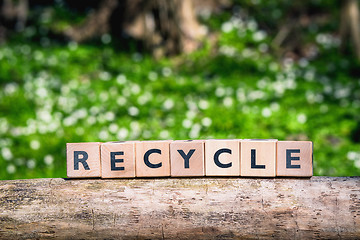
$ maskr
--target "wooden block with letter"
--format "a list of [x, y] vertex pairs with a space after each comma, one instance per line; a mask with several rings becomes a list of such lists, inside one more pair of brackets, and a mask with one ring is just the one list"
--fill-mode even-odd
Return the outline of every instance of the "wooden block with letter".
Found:
[[144, 141], [136, 142], [136, 177], [159, 177], [170, 176], [170, 145], [171, 141], [167, 140], [165, 141]]
[[96, 142], [90, 142], [86, 143], [66, 143], [67, 153], [67, 176], [70, 178], [84, 178], [97, 177], [101, 177], [100, 151], [100, 144], [102, 143]]
[[171, 142], [170, 147], [171, 174], [171, 175], [176, 177], [181, 176], [204, 176], [204, 140], [187, 140], [185, 141], [175, 141]]
[[101, 144], [101, 165], [102, 175], [101, 173], [102, 178], [135, 178], [135, 142], [109, 142]]
[[225, 140], [219, 140], [213, 139], [215, 140], [205, 140], [205, 176], [240, 176], [240, 140], [233, 139]]
[[283, 176], [306, 177], [311, 177], [313, 174], [313, 145], [311, 141], [279, 141], [277, 145], [277, 176]]
[[258, 177], [276, 177], [276, 148], [277, 140], [272, 139], [264, 140], [255, 140], [248, 139], [250, 140], [243, 140], [241, 143], [241, 176]]

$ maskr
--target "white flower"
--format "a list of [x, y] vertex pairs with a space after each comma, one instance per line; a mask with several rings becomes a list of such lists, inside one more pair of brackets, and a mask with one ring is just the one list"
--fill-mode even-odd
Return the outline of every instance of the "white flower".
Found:
[[109, 111], [110, 112], [106, 112], [105, 115], [105, 119], [108, 121], [113, 121], [115, 118], [115, 114], [114, 113]]
[[69, 116], [69, 117], [64, 118], [63, 123], [65, 126], [71, 126], [75, 124], [76, 124], [77, 120], [78, 119], [73, 116]]
[[69, 42], [68, 46], [71, 51], [73, 51], [77, 49], [78, 45], [76, 42], [72, 41], [70, 42]]
[[152, 134], [151, 131], [147, 130], [143, 131], [143, 135], [142, 133], [143, 138], [147, 139], [151, 138]]
[[126, 83], [127, 79], [125, 75], [121, 74], [117, 76], [116, 81], [119, 85], [122, 85]]
[[262, 112], [262, 116], [266, 118], [271, 116], [272, 113], [270, 109], [271, 108], [267, 108], [267, 107], [263, 109]]
[[221, 29], [224, 33], [228, 33], [232, 31], [233, 29], [233, 24], [230, 22], [226, 22], [222, 24]]
[[257, 87], [261, 89], [265, 88], [267, 84], [267, 81], [264, 79], [262, 79], [257, 82]]
[[219, 50], [220, 53], [226, 56], [227, 56], [231, 57], [235, 55], [236, 51], [237, 50], [233, 47], [229, 46], [221, 46]]
[[264, 98], [265, 94], [263, 91], [257, 90], [256, 91], [252, 91], [248, 94], [248, 98], [250, 101], [254, 101], [255, 100]]
[[79, 135], [83, 135], [85, 131], [83, 127], [77, 127], [76, 130], [76, 134]]
[[164, 103], [163, 105], [164, 109], [169, 110], [173, 108], [174, 106], [174, 101], [171, 99], [167, 99]]
[[9, 164], [11, 165], [8, 165], [6, 169], [9, 174], [12, 174], [16, 172], [16, 168], [13, 164]]
[[109, 139], [109, 135], [108, 131], [104, 130], [101, 130], [99, 134], [99, 138], [102, 140], [108, 140]]
[[48, 111], [43, 109], [39, 109], [36, 113], [38, 119], [39, 119], [44, 122], [50, 122], [52, 119], [51, 113]]
[[86, 120], [89, 125], [92, 125], [96, 123], [96, 118], [93, 116], [91, 116], [86, 119], [88, 120]]
[[208, 117], [206, 117], [201, 120], [203, 121], [201, 121], [203, 126], [208, 127], [212, 124], [212, 120]]
[[188, 101], [187, 102], [187, 107], [192, 111], [196, 111], [198, 109], [196, 103], [194, 101], [190, 100]]
[[13, 155], [10, 149], [6, 147], [2, 148], [1, 151], [2, 155], [5, 160], [11, 160], [13, 157]]
[[330, 85], [326, 85], [325, 87], [324, 85], [324, 93], [329, 94], [332, 92], [332, 87]]
[[127, 101], [125, 97], [121, 96], [117, 98], [117, 104], [120, 106], [124, 106], [125, 105]]
[[260, 52], [264, 53], [268, 51], [269, 48], [267, 44], [265, 43], [261, 43], [258, 48]]
[[109, 130], [110, 132], [114, 134], [115, 133], [118, 131], [118, 125], [114, 123], [112, 123], [111, 125], [110, 123]]
[[47, 61], [50, 66], [54, 66], [58, 64], [58, 59], [54, 56], [52, 56], [48, 58]]
[[169, 132], [166, 130], [162, 130], [159, 135], [160, 135], [161, 140], [162, 139], [166, 139], [169, 138]]
[[182, 125], [184, 128], [190, 128], [192, 125], [192, 121], [188, 119], [184, 119], [186, 120], [183, 120]]
[[109, 34], [104, 34], [101, 36], [101, 40], [103, 44], [109, 44], [111, 41], [111, 35]]
[[219, 87], [215, 90], [215, 94], [217, 97], [221, 97], [224, 96], [226, 92], [225, 88], [221, 87]]
[[134, 94], [139, 94], [141, 90], [139, 85], [137, 84], [132, 84], [131, 88], [131, 92]]
[[254, 53], [251, 49], [247, 48], [245, 48], [241, 53], [244, 58], [248, 58], [252, 57]]
[[162, 72], [163, 76], [168, 77], [172, 74], [172, 70], [170, 68], [166, 67], [165, 66], [162, 70]]
[[99, 96], [100, 100], [100, 101], [105, 102], [109, 99], [109, 93], [106, 91], [102, 91], [104, 92], [101, 92]]
[[298, 122], [302, 124], [304, 124], [307, 120], [307, 118], [305, 114], [303, 113], [299, 114], [298, 113], [297, 120]]
[[99, 74], [99, 78], [104, 81], [109, 81], [111, 77], [110, 73], [105, 71], [104, 71]]
[[148, 76], [149, 80], [153, 81], [157, 80], [158, 76], [159, 75], [155, 72], [151, 71], [152, 72], [149, 72]]
[[304, 67], [308, 66], [308, 60], [304, 58], [301, 58], [299, 61], [299, 65], [304, 68]]
[[315, 76], [315, 72], [311, 70], [308, 70], [304, 75], [305, 80], [310, 81], [310, 82], [314, 80]]
[[31, 149], [36, 150], [38, 150], [40, 147], [40, 142], [37, 140], [32, 140], [30, 143], [30, 145]]
[[360, 160], [356, 160], [354, 164], [355, 166], [356, 167], [360, 169]]
[[233, 99], [230, 97], [226, 97], [225, 99], [224, 97], [223, 103], [225, 107], [231, 107], [233, 104]]
[[187, 111], [186, 115], [188, 119], [192, 119], [196, 117], [196, 115], [197, 115], [195, 111], [190, 110], [188, 111]]
[[238, 88], [236, 92], [236, 96], [238, 101], [241, 102], [247, 101], [246, 100], [246, 96], [244, 90], [242, 88]]
[[122, 90], [122, 96], [127, 97], [129, 97], [131, 95], [131, 91], [130, 91], [129, 87], [124, 87]]
[[257, 42], [264, 40], [266, 37], [266, 32], [261, 30], [258, 31], [253, 34], [253, 40]]
[[328, 112], [328, 106], [325, 104], [324, 104], [320, 106], [320, 111], [321, 113], [325, 113]]
[[280, 109], [280, 105], [276, 102], [274, 102], [270, 104], [270, 109], [273, 111], [278, 111]]
[[82, 108], [74, 112], [74, 114], [77, 118], [81, 119], [86, 118], [88, 114], [85, 108]]
[[340, 99], [341, 98], [347, 98], [350, 94], [350, 88], [339, 88], [337, 89], [336, 89], [334, 94], [336, 98]]
[[47, 97], [48, 93], [46, 89], [44, 88], [38, 88], [36, 91], [36, 95], [41, 98], [43, 98]]
[[353, 161], [360, 160], [360, 153], [352, 151], [350, 151], [347, 153], [347, 157], [348, 159]]
[[199, 108], [203, 110], [208, 109], [209, 105], [209, 102], [206, 100], [200, 100], [198, 106], [199, 104]]
[[138, 102], [140, 105], [144, 105], [145, 104], [150, 100], [151, 100], [152, 96], [149, 92], [146, 92], [146, 93], [138, 97]]
[[191, 138], [198, 138], [200, 133], [201, 127], [201, 125], [197, 123], [195, 124], [194, 124], [190, 131], [189, 136]]
[[269, 64], [269, 70], [273, 72], [274, 72], [278, 71], [279, 67], [277, 63], [273, 62]]
[[35, 168], [36, 164], [35, 160], [33, 159], [31, 159], [27, 161], [27, 166], [30, 170], [31, 169]]
[[130, 108], [129, 106], [128, 112], [130, 116], [137, 116], [139, 113], [139, 109], [137, 107], [131, 106]]
[[252, 20], [248, 22], [247, 25], [248, 28], [253, 31], [257, 30], [258, 26], [257, 22], [256, 22], [253, 20]]
[[4, 90], [5, 94], [10, 95], [16, 92], [18, 88], [18, 85], [15, 83], [8, 83], [10, 84], [6, 84], [4, 88]]
[[122, 128], [118, 131], [117, 136], [117, 137], [119, 140], [123, 140], [126, 139], [129, 133], [129, 132], [126, 128]]
[[245, 105], [245, 106], [242, 107], [242, 112], [246, 114], [250, 113], [250, 107]]

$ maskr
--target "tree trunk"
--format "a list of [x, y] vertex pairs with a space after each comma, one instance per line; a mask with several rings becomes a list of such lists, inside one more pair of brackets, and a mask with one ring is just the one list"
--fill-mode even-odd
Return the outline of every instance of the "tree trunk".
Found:
[[196, 49], [199, 45], [200, 41], [205, 34], [204, 28], [198, 23], [194, 5], [192, 0], [125, 0], [121, 1], [111, 0], [102, 0], [99, 7], [92, 12], [81, 25], [71, 27], [65, 31], [65, 35], [74, 41], [81, 42], [96, 37], [98, 37], [105, 33], [114, 32], [120, 36], [125, 33], [131, 37], [144, 42], [144, 45], [156, 56], [160, 57], [164, 55], [175, 55], [184, 52], [188, 53]]
[[262, 179], [246, 178], [188, 178], [89, 180], [48, 179], [0, 181], [0, 239], [52, 238], [69, 239], [189, 239], [266, 239], [270, 238], [281, 239], [360, 239], [360, 177], [347, 178], [313, 177], [309, 179], [279, 178]]
[[23, 31], [25, 27], [28, 15], [28, 0], [20, 0], [16, 1], [10, 0], [4, 0], [1, 5], [0, 8], [0, 43], [5, 41], [6, 37], [7, 37], [8, 33], [14, 30], [20, 32], [18, 31]]
[[341, 49], [344, 49], [348, 41], [346, 40], [350, 37], [355, 50], [356, 57], [360, 60], [360, 26], [359, 7], [358, 0], [344, 0], [343, 2], [343, 6], [341, 12], [341, 22], [340, 27], [341, 45], [342, 43]]

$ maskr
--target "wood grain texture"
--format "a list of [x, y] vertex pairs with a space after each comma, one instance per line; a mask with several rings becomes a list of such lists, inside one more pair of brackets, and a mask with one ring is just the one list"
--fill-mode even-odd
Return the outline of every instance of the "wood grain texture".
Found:
[[[110, 142], [101, 144], [101, 173], [102, 171], [101, 178], [135, 178], [135, 141], [130, 142]], [[111, 154], [113, 154], [115, 160], [113, 160], [113, 170], [111, 166], [112, 165]]]
[[[214, 139], [210, 140], [205, 140], [205, 176], [240, 176], [240, 139]], [[228, 165], [228, 167], [224, 168], [220, 167], [221, 164]], [[214, 163], [216, 158], [218, 159], [218, 164]], [[223, 152], [224, 150], [229, 152]]]
[[[190, 176], [205, 176], [204, 165], [204, 140], [180, 140], [171, 142], [170, 147], [170, 160], [171, 176], [175, 177]], [[187, 158], [188, 165], [185, 164]]]
[[[67, 177], [72, 178], [81, 178], [100, 177], [101, 175], [100, 149], [101, 142], [86, 142], [82, 143], [66, 143], [67, 159]], [[78, 169], [75, 169], [74, 163], [75, 159], [75, 152], [79, 152], [76, 155], [78, 159], [83, 159], [84, 161], [77, 162]]]
[[[138, 141], [135, 146], [136, 152], [135, 168], [136, 170], [136, 177], [159, 177], [170, 176], [170, 146], [171, 140], [165, 140], [163, 141]], [[147, 159], [148, 165], [146, 164], [145, 159]], [[148, 166], [149, 165], [153, 165], [152, 168]]]
[[[255, 140], [249, 139], [247, 140], [241, 140], [241, 156], [240, 160], [241, 164], [241, 176], [256, 177], [276, 177], [276, 156], [277, 140], [273, 139], [261, 139]], [[253, 164], [252, 162], [252, 158], [254, 158]], [[259, 168], [261, 166], [264, 168]], [[252, 166], [254, 163], [255, 166]]]
[[[289, 176], [296, 177], [294, 176], [303, 177], [309, 177], [313, 175], [313, 145], [311, 141], [278, 141], [277, 146], [276, 172], [276, 176]], [[287, 163], [287, 158], [291, 161]]]
[[360, 239], [360, 177], [346, 178], [322, 177], [313, 177], [309, 179], [273, 178], [258, 179], [246, 178], [177, 178], [155, 179], [80, 179], [76, 180], [48, 179], [0, 181], [0, 239], [25, 239], [29, 238], [46, 239], [145, 239], [236, 239], [307, 239], [311, 238], [322, 239]]

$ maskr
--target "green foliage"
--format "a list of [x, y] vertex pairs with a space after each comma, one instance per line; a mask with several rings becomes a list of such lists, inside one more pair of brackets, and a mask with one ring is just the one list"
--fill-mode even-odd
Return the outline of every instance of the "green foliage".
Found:
[[216, 16], [209, 19], [213, 29], [219, 31], [219, 46], [215, 50], [206, 42], [204, 47], [190, 55], [174, 59], [155, 61], [150, 57], [136, 52], [132, 54], [119, 52], [110, 45], [78, 45], [70, 42], [67, 46], [53, 44], [43, 47], [37, 44], [9, 43], [0, 48], [0, 129], [0, 179], [47, 177], [66, 177], [65, 142], [102, 141], [144, 139], [269, 138], [303, 140], [312, 140], [314, 144], [314, 171], [316, 175], [347, 176], [360, 174], [360, 86], [358, 61], [339, 56], [336, 41], [328, 32], [317, 33], [317, 45], [321, 52], [315, 60], [301, 59], [296, 63], [287, 58], [280, 62], [269, 52], [271, 39], [255, 20], [229, 16], [219, 22]]

